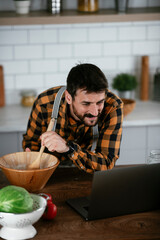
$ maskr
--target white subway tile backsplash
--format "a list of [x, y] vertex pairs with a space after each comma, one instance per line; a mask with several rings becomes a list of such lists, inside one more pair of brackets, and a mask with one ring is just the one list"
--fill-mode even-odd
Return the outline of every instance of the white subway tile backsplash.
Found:
[[59, 71], [62, 72], [69, 72], [71, 68], [80, 63], [84, 63], [88, 61], [86, 58], [71, 58], [69, 59], [60, 59], [59, 62]]
[[45, 58], [60, 58], [71, 57], [72, 55], [72, 48], [71, 44], [55, 44], [53, 45], [46, 45], [45, 48]]
[[37, 86], [40, 87], [42, 87], [44, 86], [43, 77], [43, 76], [39, 74], [40, 75], [17, 75], [15, 78], [16, 89], [33, 89], [35, 88], [36, 90]]
[[139, 67], [136, 65], [140, 63], [139, 62], [137, 58], [138, 57], [133, 57], [129, 56], [131, 57], [119, 57], [118, 60], [118, 68], [120, 72], [125, 71], [129, 71], [131, 69], [135, 69], [135, 70]]
[[2, 31], [0, 31], [0, 45], [7, 45], [22, 44], [26, 44], [27, 42], [27, 31], [19, 31], [9, 30], [11, 31], [7, 30], [6, 31], [4, 30]]
[[103, 25], [101, 26], [108, 27], [117, 27], [124, 26], [122, 27], [127, 26], [131, 26], [134, 24], [131, 22], [105, 22], [101, 24]]
[[30, 46], [32, 45], [26, 45], [24, 46], [15, 46], [15, 59], [21, 59], [25, 60], [26, 59], [37, 59], [42, 58], [43, 54], [43, 47], [38, 45], [34, 46], [35, 45]]
[[43, 29], [60, 29], [63, 28], [61, 29], [71, 28], [72, 26], [72, 24], [45, 24], [44, 26], [43, 24]]
[[4, 73], [5, 75], [9, 74], [10, 75], [15, 74], [28, 73], [29, 67], [29, 66], [27, 61], [4, 61], [0, 64], [2, 64], [4, 68]]
[[9, 60], [13, 59], [13, 48], [10, 46], [2, 46], [4, 47], [0, 46], [0, 60]]
[[121, 56], [126, 55], [131, 55], [132, 51], [131, 47], [132, 47], [130, 42], [120, 42], [116, 41], [118, 42], [109, 43], [105, 43], [104, 46], [104, 56], [116, 56], [123, 55]]
[[11, 26], [3, 25], [5, 26], [0, 26], [0, 31], [3, 30], [11, 30], [12, 28], [12, 26]]
[[14, 91], [13, 89], [9, 89], [5, 91], [5, 97], [6, 105], [19, 104], [20, 104], [21, 100], [20, 92], [14, 88]]
[[77, 28], [90, 28], [97, 27], [98, 28], [103, 26], [103, 23], [98, 23], [94, 22], [96, 23], [78, 23], [72, 24], [72, 26], [70, 27]]
[[[66, 84], [66, 78], [71, 68], [79, 63], [85, 63], [87, 62], [95, 64], [101, 68], [105, 74], [108, 80], [110, 89], [116, 91], [112, 89], [112, 81], [114, 76], [121, 72], [129, 72], [135, 74], [139, 79], [141, 71], [141, 55], [149, 55], [150, 77], [150, 81], [152, 81], [156, 70], [160, 65], [160, 21], [142, 21], [140, 22], [125, 22], [74, 24], [61, 24], [39, 25], [11, 26], [0, 26], [0, 63], [4, 68], [6, 104], [18, 103], [20, 100], [19, 90], [27, 88], [36, 88], [38, 93], [50, 87]], [[139, 7], [142, 3], [136, 0], [135, 4]], [[143, 0], [143, 4], [150, 4], [148, 0]]]
[[114, 40], [113, 41], [117, 39], [117, 28], [113, 27], [108, 28], [106, 27], [103, 27], [99, 28], [91, 28], [88, 30], [89, 34], [89, 41], [93, 42], [96, 41], [100, 41], [104, 42], [106, 41], [110, 41]]
[[112, 0], [103, 1], [105, 0], [99, 0], [99, 8], [103, 8], [101, 9], [106, 8], [115, 8], [115, 2]]
[[15, 88], [15, 82], [13, 74], [12, 76], [7, 75], [9, 76], [4, 76], [4, 84], [5, 90], [11, 90]]
[[133, 45], [133, 54], [136, 55], [143, 55], [141, 54], [145, 55], [150, 54], [159, 55], [160, 53], [160, 45], [158, 41], [143, 41], [141, 42], [134, 42]]
[[79, 42], [83, 42], [87, 41], [87, 29], [83, 28], [75, 29], [71, 28], [73, 29], [60, 29], [59, 32], [59, 42], [62, 43], [70, 43]]
[[44, 44], [51, 43], [56, 43], [57, 41], [57, 30], [55, 29], [51, 29], [45, 30], [47, 29], [43, 29], [41, 30], [30, 30], [29, 33], [29, 42], [32, 43], [46, 43]]
[[160, 68], [160, 55], [158, 56], [150, 56], [149, 59], [149, 64], [150, 68], [154, 69], [154, 72], [156, 68]]
[[133, 22], [132, 25], [136, 26], [140, 25], [142, 26], [146, 26], [153, 25], [151, 26], [159, 25], [160, 23], [160, 21], [136, 21], [138, 22]]
[[132, 40], [130, 41], [137, 40], [144, 40], [146, 37], [146, 28], [144, 27], [138, 26], [140, 27], [131, 26], [129, 27], [120, 27], [119, 30], [119, 40]]
[[90, 58], [90, 63], [92, 63], [98, 66], [103, 70], [108, 70], [106, 71], [111, 70], [115, 70], [117, 67], [117, 58], [115, 57], [108, 57], [110, 58], [104, 57], [100, 57], [102, 58]]
[[86, 57], [91, 56], [89, 57], [94, 56], [101, 56], [102, 54], [102, 47], [100, 43], [83, 43], [85, 44], [81, 43], [83, 44], [76, 44], [73, 46], [74, 52], [74, 56], [77, 57]]
[[56, 86], [65, 85], [66, 85], [66, 83], [67, 75], [69, 74], [65, 73], [67, 74], [63, 73], [58, 73], [54, 74], [46, 74], [45, 79], [45, 87], [48, 88]]
[[31, 73], [45, 73], [56, 72], [58, 68], [57, 61], [55, 60], [35, 60], [34, 62], [34, 60], [30, 62], [30, 69]]
[[160, 39], [160, 25], [158, 26], [150, 26], [148, 27], [147, 36], [148, 39]]
[[148, 0], [148, 6], [151, 7], [156, 7], [160, 6], [160, 1], [158, 0]]
[[128, 7], [132, 8], [133, 6], [133, 8], [135, 7], [139, 8], [138, 7], [140, 8], [141, 7], [147, 7], [147, 4], [148, 0], [133, 0], [135, 1], [131, 0], [133, 1], [129, 1], [129, 3]]
[[15, 30], [25, 30], [23, 29], [27, 30], [38, 29], [42, 29], [43, 28], [42, 25], [16, 25], [11, 27]]

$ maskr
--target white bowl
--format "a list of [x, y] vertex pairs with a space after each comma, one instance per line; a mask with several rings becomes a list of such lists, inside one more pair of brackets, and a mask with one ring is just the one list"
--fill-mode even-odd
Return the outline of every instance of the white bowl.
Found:
[[44, 213], [47, 203], [46, 199], [40, 196], [35, 194], [30, 194], [33, 199], [33, 211], [28, 213], [16, 214], [12, 213], [0, 212], [0, 225], [4, 226], [0, 229], [0, 237], [9, 240], [22, 240], [32, 238], [36, 235], [37, 231], [36, 230], [32, 225], [38, 221]]

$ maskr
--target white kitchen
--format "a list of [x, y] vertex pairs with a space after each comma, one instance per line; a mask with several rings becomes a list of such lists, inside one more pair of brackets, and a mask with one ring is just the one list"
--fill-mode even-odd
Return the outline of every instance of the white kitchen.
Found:
[[[51, 87], [66, 84], [66, 78], [70, 68], [79, 63], [89, 62], [95, 64], [100, 67], [105, 74], [109, 83], [109, 89], [117, 94], [117, 90], [112, 87], [113, 80], [116, 75], [122, 73], [128, 73], [136, 76], [138, 83], [134, 96], [135, 104], [134, 108], [131, 113], [124, 117], [123, 128], [123, 135], [122, 139], [120, 157], [116, 164], [140, 164], [146, 162], [151, 150], [160, 149], [160, 104], [159, 99], [154, 99], [154, 80], [157, 70], [160, 66], [160, 14], [158, 10], [160, 6], [159, 1], [149, 1], [145, 0], [141, 1], [130, 0], [128, 4], [128, 9], [132, 10], [137, 9], [142, 9], [140, 14], [120, 12], [113, 14], [115, 10], [115, 1], [99, 1], [99, 11], [106, 9], [110, 12], [94, 13], [83, 13], [77, 14], [78, 1], [64, 0], [62, 13], [51, 14], [47, 16], [46, 1], [42, 1], [32, 0], [30, 8], [30, 14], [33, 12], [37, 14], [41, 11], [42, 15], [28, 16], [24, 14], [14, 15], [15, 7], [13, 0], [0, 1], [0, 65], [3, 66], [4, 90], [4, 96], [5, 102], [4, 106], [0, 107], [0, 156], [13, 152], [22, 151], [21, 140], [22, 142], [22, 135], [26, 130], [28, 120], [31, 109], [31, 106], [27, 107], [21, 104], [23, 96], [26, 92], [33, 93], [37, 96], [41, 92]], [[141, 99], [142, 60], [143, 56], [148, 56], [147, 85], [147, 99]], [[70, 10], [72, 15], [68, 17]]]
[[[35, 236], [37, 240], [64, 239], [72, 240], [87, 239], [113, 240], [120, 239], [136, 240], [143, 239], [160, 239], [159, 225], [160, 221], [160, 212], [157, 208], [159, 199], [159, 173], [154, 164], [150, 163], [160, 162], [160, 0], [4, 0], [0, 0], [0, 169], [0, 203], [3, 189], [6, 185], [13, 185], [22, 187], [29, 192], [30, 197], [37, 199], [34, 210], [24, 214], [12, 214], [13, 219], [20, 217], [19, 222], [13, 221], [11, 227], [7, 225], [11, 218], [5, 219], [8, 214], [0, 210], [0, 237], [10, 240], [19, 239], [29, 239]], [[123, 110], [122, 137], [120, 147], [120, 156], [113, 171], [109, 169], [107, 161], [98, 157], [94, 159], [97, 152], [89, 153], [93, 158], [93, 174], [84, 170], [83, 164], [87, 166], [86, 155], [90, 150], [76, 148], [73, 141], [65, 141], [66, 150], [59, 153], [70, 158], [70, 165], [67, 161], [61, 164], [56, 154], [48, 154], [47, 150], [43, 153], [45, 146], [41, 146], [41, 142], [37, 133], [38, 138], [34, 141], [39, 144], [40, 152], [24, 150], [22, 144], [23, 136], [26, 132], [29, 119], [35, 99], [44, 91], [51, 88], [66, 85], [66, 80], [69, 72], [75, 65], [85, 63], [94, 64], [102, 70], [108, 82], [108, 90], [122, 99], [124, 106]], [[125, 172], [127, 179], [122, 174], [119, 181], [108, 181], [109, 185], [104, 189], [103, 194], [112, 196], [111, 205], [105, 202], [104, 206], [112, 210], [126, 201], [129, 208], [129, 212], [104, 218], [103, 220], [85, 221], [66, 204], [66, 200], [71, 198], [88, 196], [92, 188], [92, 180], [97, 172]], [[35, 221], [35, 228], [31, 226], [33, 218], [29, 220], [29, 215], [36, 216], [40, 208], [42, 212]], [[35, 131], [42, 127], [45, 135], [48, 125], [49, 114], [48, 119], [41, 127], [36, 123]], [[152, 198], [156, 203], [156, 208], [143, 208]], [[130, 211], [139, 200], [142, 202], [141, 207], [138, 211]], [[28, 168], [34, 163], [38, 158], [39, 166], [35, 168]], [[145, 173], [149, 167], [155, 170], [155, 176], [148, 170], [146, 178]], [[117, 134], [112, 140], [117, 148]], [[126, 166], [129, 171], [135, 170], [133, 176], [127, 173]], [[114, 196], [120, 192], [120, 202]], [[60, 125], [65, 119], [58, 120], [53, 118]], [[33, 114], [35, 119], [39, 119], [39, 113]], [[84, 156], [79, 159], [74, 161], [74, 156]], [[109, 98], [104, 92], [103, 100]], [[49, 113], [51, 103], [46, 108]], [[118, 190], [111, 186], [114, 182]], [[141, 189], [138, 194], [134, 194], [137, 189]], [[141, 201], [144, 196], [148, 196], [145, 201]], [[43, 210], [40, 205], [42, 201], [44, 203]], [[74, 138], [76, 147], [78, 138]], [[123, 187], [127, 189], [127, 193], [123, 192]], [[48, 213], [50, 207], [52, 214]], [[146, 191], [143, 197], [142, 191]], [[127, 203], [127, 196], [130, 200]], [[72, 142], [71, 147], [68, 142]], [[108, 161], [112, 164], [108, 156]], [[98, 168], [101, 163], [102, 168]], [[23, 169], [19, 168], [24, 165]]]

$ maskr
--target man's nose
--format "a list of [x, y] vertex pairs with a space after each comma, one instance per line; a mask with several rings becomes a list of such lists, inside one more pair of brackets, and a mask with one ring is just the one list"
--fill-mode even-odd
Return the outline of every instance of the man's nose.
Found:
[[90, 114], [94, 115], [92, 116], [97, 116], [98, 114], [98, 106], [96, 105], [91, 105], [90, 108]]

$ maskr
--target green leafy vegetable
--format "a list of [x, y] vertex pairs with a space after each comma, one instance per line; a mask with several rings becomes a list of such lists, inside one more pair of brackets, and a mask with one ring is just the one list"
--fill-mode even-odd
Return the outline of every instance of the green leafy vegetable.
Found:
[[24, 213], [29, 212], [33, 210], [33, 200], [31, 196], [27, 190], [21, 187], [10, 185], [6, 187], [5, 187], [0, 190], [0, 210], [1, 212], [16, 213]]

